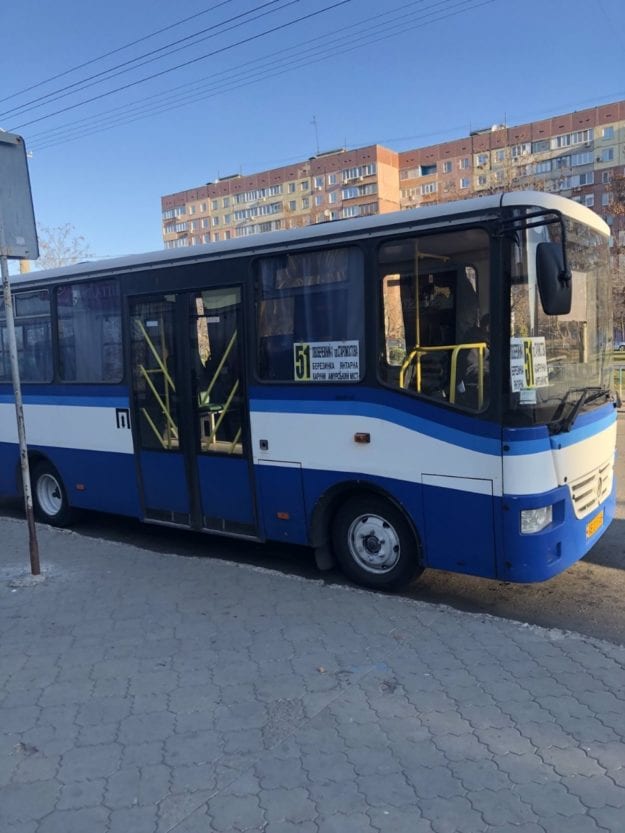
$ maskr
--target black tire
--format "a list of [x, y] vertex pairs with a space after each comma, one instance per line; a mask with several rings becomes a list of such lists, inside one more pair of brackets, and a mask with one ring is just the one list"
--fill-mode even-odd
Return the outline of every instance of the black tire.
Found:
[[332, 538], [334, 554], [343, 572], [356, 583], [374, 589], [397, 590], [407, 585], [423, 572], [419, 544], [404, 514], [385, 498], [377, 495], [363, 495], [348, 499], [336, 512], [332, 525]]
[[59, 527], [65, 527], [70, 525], [74, 519], [74, 512], [69, 504], [65, 487], [60, 476], [54, 467], [46, 461], [42, 461], [35, 465], [32, 474], [32, 487], [34, 512], [38, 521]]

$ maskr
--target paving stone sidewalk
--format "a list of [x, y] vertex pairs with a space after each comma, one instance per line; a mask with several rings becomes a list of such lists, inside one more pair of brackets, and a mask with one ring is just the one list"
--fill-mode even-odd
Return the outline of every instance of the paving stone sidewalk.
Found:
[[212, 560], [169, 556], [39, 527], [45, 582], [30, 587], [13, 581], [25, 568], [26, 533], [23, 522], [0, 518], [0, 832], [5, 833], [330, 833], [620, 833], [625, 830], [625, 649], [612, 644], [477, 615]]

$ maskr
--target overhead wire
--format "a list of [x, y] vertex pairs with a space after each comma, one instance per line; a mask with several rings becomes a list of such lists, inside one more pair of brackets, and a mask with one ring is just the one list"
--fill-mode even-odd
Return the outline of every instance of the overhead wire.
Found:
[[[17, 117], [86, 89], [137, 69], [141, 67], [214, 37], [301, 2], [301, 0], [289, 0], [277, 8], [269, 10], [217, 32], [213, 31], [229, 23], [244, 18], [269, 6], [273, 6], [281, 0], [267, 0], [267, 2], [256, 8], [239, 14], [192, 34], [106, 69], [61, 88], [24, 103], [4, 112], [0, 112], [0, 118]], [[187, 42], [196, 38], [191, 45]], [[213, 32], [209, 36], [205, 32]]]
[[[281, 75], [322, 61], [336, 54], [336, 46], [340, 46], [344, 54], [395, 36], [401, 32], [413, 30], [491, 3], [496, 0], [462, 0], [451, 4], [443, 0], [439, 0], [416, 14], [414, 11], [399, 15], [388, 21], [380, 22], [385, 15], [376, 15], [343, 28], [332, 38], [327, 33], [273, 53], [244, 63], [233, 69], [227, 69], [211, 76], [207, 86], [207, 78], [199, 80], [192, 85], [181, 85], [141, 100], [132, 102], [54, 129], [35, 134], [32, 150], [41, 150], [105, 130], [185, 106], [190, 102], [203, 100]], [[375, 20], [374, 26], [366, 26], [363, 31], [350, 35], [349, 47], [345, 48], [345, 33]], [[259, 63], [263, 64], [252, 71], [257, 74], [249, 78], [250, 67]], [[389, 11], [386, 15], [394, 14], [405, 9], [405, 5]], [[321, 41], [325, 46], [320, 52], [316, 45]], [[222, 83], [216, 80], [220, 76], [227, 76]], [[294, 52], [298, 54], [285, 59], [285, 55]], [[181, 98], [179, 89], [185, 89], [186, 93]], [[126, 117], [125, 112], [133, 113], [131, 118]], [[411, 6], [425, 1], [416, 0]]]
[[[247, 71], [247, 67], [257, 63], [267, 61], [267, 55], [240, 64], [236, 67], [223, 70], [192, 82], [179, 85], [138, 100], [118, 106], [95, 116], [89, 116], [69, 123], [68, 127], [122, 109], [134, 109], [137, 105], [141, 106], [150, 99], [176, 94], [178, 90], [183, 89], [192, 94], [197, 85], [209, 79], [212, 81], [222, 75], [231, 76], [233, 71]], [[276, 51], [272, 50], [270, 63], [279, 62], [283, 59], [276, 57], [293, 52], [298, 52], [298, 58], [301, 57], [301, 48], [309, 44], [317, 43], [321, 41], [325, 44], [341, 42], [343, 35], [328, 42], [328, 32], [324, 34]], [[411, 0], [411, 1], [384, 13], [366, 18], [348, 26], [341, 27], [340, 32], [345, 33], [372, 21], [379, 25], [380, 19], [391, 15], [410, 6], [423, 5], [427, 0]], [[449, 2], [449, 0], [437, 0], [429, 9]], [[414, 12], [408, 12], [397, 19], [410, 16]], [[33, 134], [37, 136], [42, 134]]]
[[242, 39], [236, 42], [188, 60], [177, 65], [163, 70], [92, 97], [23, 123], [11, 129], [14, 132], [23, 128], [60, 114], [77, 108], [146, 82], [163, 76], [179, 69], [190, 66], [206, 59], [230, 50], [238, 46], [255, 41], [270, 34], [286, 29], [298, 23], [314, 18], [331, 10], [351, 3], [353, 0], [337, 0], [334, 3], [310, 13]]
[[129, 42], [121, 46], [86, 61], [22, 89], [1, 98], [0, 103], [1, 103], [38, 88], [86, 67], [148, 40], [174, 28], [215, 10], [223, 6], [234, 2], [234, 0], [221, 0], [221, 1], [207, 8], [146, 35]]

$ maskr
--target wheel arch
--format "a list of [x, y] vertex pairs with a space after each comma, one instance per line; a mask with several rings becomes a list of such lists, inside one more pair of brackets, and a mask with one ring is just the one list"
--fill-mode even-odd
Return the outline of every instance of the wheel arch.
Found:
[[[32, 479], [32, 474], [36, 466], [43, 462], [45, 462], [57, 469], [52, 460], [43, 452], [39, 450], [34, 450], [28, 449], [28, 459], [29, 469]], [[15, 476], [16, 490], [19, 495], [23, 497], [23, 485], [21, 465], [21, 459], [18, 452], [18, 458], [15, 467]]]
[[361, 480], [349, 480], [335, 484], [324, 492], [318, 499], [313, 509], [310, 528], [310, 537], [311, 545], [315, 548], [329, 547], [331, 539], [331, 529], [334, 517], [341, 506], [348, 500], [355, 497], [377, 496], [386, 500], [402, 514], [410, 528], [418, 548], [420, 564], [424, 565], [424, 555], [423, 538], [406, 508], [396, 497], [385, 488], [374, 482]]

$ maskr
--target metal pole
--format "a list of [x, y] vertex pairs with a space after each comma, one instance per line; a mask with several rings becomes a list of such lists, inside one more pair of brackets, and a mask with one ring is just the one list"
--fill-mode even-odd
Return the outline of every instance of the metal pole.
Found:
[[35, 576], [40, 574], [40, 567], [39, 554], [33, 508], [32, 496], [22, 399], [17, 350], [12, 299], [9, 279], [8, 260], [5, 254], [4, 228], [0, 217], [0, 268], [3, 286], [5, 311], [15, 403], [25, 508], [29, 537], [29, 545], [31, 574]]

